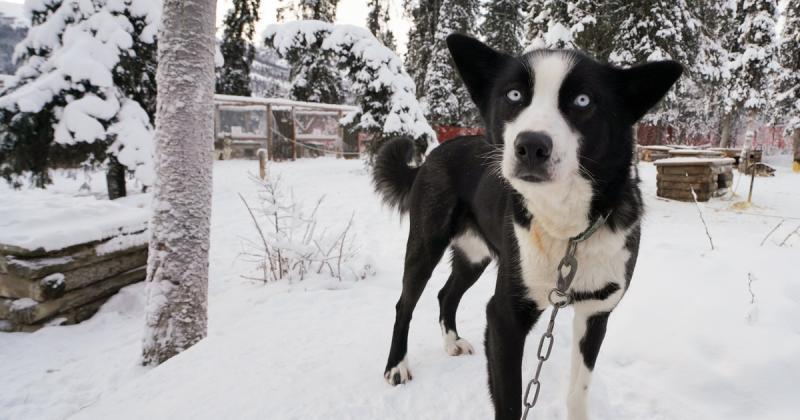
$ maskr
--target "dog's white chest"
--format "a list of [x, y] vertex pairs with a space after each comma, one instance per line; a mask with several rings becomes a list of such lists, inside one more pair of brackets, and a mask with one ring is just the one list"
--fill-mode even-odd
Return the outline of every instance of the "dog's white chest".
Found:
[[[608, 227], [602, 227], [588, 239], [578, 245], [575, 257], [578, 263], [577, 271], [570, 289], [577, 292], [593, 292], [601, 289], [611, 283], [617, 284], [620, 290], [601, 302], [591, 302], [598, 306], [598, 310], [611, 310], [620, 299], [625, 287], [625, 267], [630, 254], [625, 247], [626, 234], [622, 232], [612, 232]], [[554, 238], [541, 228], [526, 229], [516, 224], [514, 228], [520, 254], [520, 268], [523, 281], [529, 290], [529, 296], [541, 309], [549, 306], [548, 294], [556, 286], [558, 265], [565, 254], [568, 240]]]

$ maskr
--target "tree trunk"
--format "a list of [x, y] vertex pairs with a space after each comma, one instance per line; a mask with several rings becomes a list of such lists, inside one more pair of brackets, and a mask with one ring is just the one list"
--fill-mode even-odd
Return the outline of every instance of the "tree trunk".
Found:
[[213, 98], [214, 84], [215, 16], [216, 0], [164, 0], [162, 26], [158, 41], [158, 66], [156, 78], [158, 87], [155, 144], [155, 158], [157, 177], [154, 187], [153, 214], [151, 218], [147, 285], [146, 329], [143, 345], [143, 365], [157, 365], [191, 346], [207, 335], [207, 300], [208, 260], [211, 200], [212, 152], [214, 124]]
[[721, 121], [721, 131], [719, 147], [724, 148], [728, 147], [730, 143], [731, 134], [732, 126], [732, 113], [726, 113], [723, 117]]
[[792, 136], [793, 144], [793, 149], [794, 159], [792, 168], [794, 172], [800, 172], [800, 127], [794, 129]]
[[107, 190], [109, 199], [112, 200], [127, 196], [126, 185], [126, 181], [125, 177], [126, 173], [126, 168], [113, 156], [109, 156], [108, 165], [106, 172]]

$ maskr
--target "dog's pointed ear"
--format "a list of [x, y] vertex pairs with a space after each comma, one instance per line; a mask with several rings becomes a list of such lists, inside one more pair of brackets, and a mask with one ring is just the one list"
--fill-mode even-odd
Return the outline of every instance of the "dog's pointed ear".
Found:
[[508, 55], [495, 50], [474, 38], [461, 34], [456, 33], [448, 36], [446, 42], [456, 68], [461, 78], [482, 115], [486, 115], [494, 77], [497, 68], [501, 67], [503, 62], [513, 58]]
[[618, 70], [623, 99], [633, 123], [637, 121], [662, 99], [681, 75], [684, 68], [677, 62], [668, 60], [651, 62], [626, 69]]

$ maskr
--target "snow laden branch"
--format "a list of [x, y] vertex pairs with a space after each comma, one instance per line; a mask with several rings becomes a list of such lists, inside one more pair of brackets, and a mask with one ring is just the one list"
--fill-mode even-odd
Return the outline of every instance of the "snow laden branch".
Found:
[[[26, 13], [35, 21], [26, 38], [15, 47], [14, 60], [21, 64], [10, 84], [0, 95], [0, 111], [27, 116], [49, 111], [53, 116], [53, 141], [62, 145], [81, 143], [107, 142], [111, 153], [146, 185], [152, 185], [154, 178], [152, 151], [153, 127], [146, 109], [153, 106], [135, 97], [144, 95], [128, 93], [122, 84], [128, 83], [132, 85], [129, 91], [139, 92], [146, 89], [140, 86], [151, 82], [144, 80], [126, 80], [127, 75], [136, 76], [130, 69], [130, 62], [146, 60], [136, 55], [154, 47], [161, 15], [161, 0], [106, 0], [84, 1], [30, 0], [25, 3]], [[22, 137], [21, 141], [31, 141]]]
[[318, 214], [325, 197], [319, 197], [311, 208], [306, 208], [296, 201], [292, 191], [287, 195], [280, 185], [280, 178], [262, 180], [252, 176], [253, 182], [259, 186], [259, 206], [254, 208], [240, 195], [241, 199], [251, 218], [258, 234], [258, 241], [247, 241], [243, 256], [258, 267], [259, 277], [249, 276], [243, 277], [265, 282], [284, 280], [303, 280], [310, 274], [326, 274], [339, 280], [359, 280], [375, 274], [372, 264], [368, 262], [356, 263], [357, 251], [353, 230], [354, 216], [351, 216], [345, 226], [337, 230], [330, 227], [322, 227], [318, 221]]
[[[293, 63], [298, 56], [317, 49], [333, 55], [340, 70], [352, 80], [352, 88], [358, 99], [360, 109], [347, 114], [340, 122], [346, 126], [377, 135], [383, 139], [395, 136], [408, 136], [427, 143], [431, 147], [435, 146], [435, 133], [425, 118], [422, 107], [415, 95], [415, 84], [403, 67], [401, 59], [392, 51], [383, 45], [366, 29], [348, 25], [336, 25], [322, 21], [306, 20], [268, 26], [264, 34], [267, 45], [273, 46], [281, 57]], [[292, 83], [303, 83], [302, 79]]]

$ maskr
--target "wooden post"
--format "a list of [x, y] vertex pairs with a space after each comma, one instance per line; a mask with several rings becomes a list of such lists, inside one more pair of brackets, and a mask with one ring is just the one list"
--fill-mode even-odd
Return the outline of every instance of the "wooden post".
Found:
[[291, 108], [290, 116], [291, 114], [292, 126], [292, 161], [296, 160], [297, 156], [296, 139], [296, 127], [295, 108], [293, 105]]
[[[756, 170], [756, 166], [757, 165], [754, 164], [750, 165], [749, 169], [751, 172], [751, 178], [748, 196], [748, 203], [751, 203], [752, 195], [753, 188]], [[742, 173], [746, 173], [746, 171]]]
[[259, 161], [259, 175], [262, 180], [265, 180], [267, 175], [266, 168], [267, 170], [267, 165], [268, 151], [264, 149], [259, 149], [257, 153]]
[[343, 153], [345, 148], [344, 129], [340, 121], [342, 118], [342, 112], [343, 111], [339, 110], [337, 115], [339, 124], [338, 128], [338, 132], [340, 140], [338, 149], [337, 158], [341, 158], [345, 156]]
[[273, 119], [272, 108], [271, 104], [266, 105], [267, 121], [267, 146], [268, 160], [274, 160], [273, 134]]

